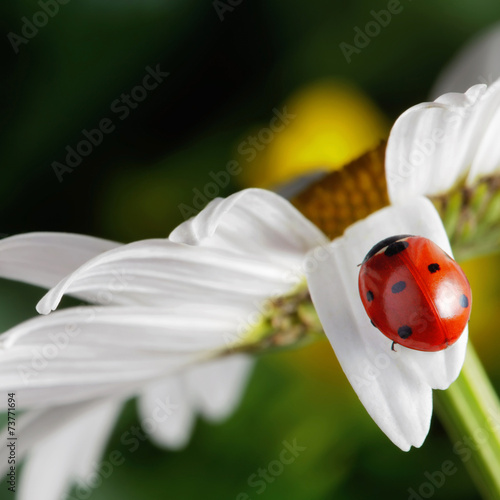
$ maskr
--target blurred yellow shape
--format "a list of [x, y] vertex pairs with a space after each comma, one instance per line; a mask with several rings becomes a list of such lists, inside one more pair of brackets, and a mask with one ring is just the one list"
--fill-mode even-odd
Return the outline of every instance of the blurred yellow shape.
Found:
[[[239, 143], [238, 148], [243, 169], [242, 180], [246, 186], [273, 187], [315, 170], [331, 170], [340, 168], [355, 158], [376, 147], [382, 139], [388, 138], [389, 123], [373, 102], [362, 92], [350, 84], [333, 80], [322, 80], [307, 86], [292, 95], [280, 112], [288, 117], [281, 129], [276, 128], [271, 140], [264, 134], [265, 141], [259, 141], [258, 137], [267, 127], [256, 129]], [[247, 142], [249, 137], [257, 137], [252, 155], [248, 152], [252, 144]]]
[[472, 306], [469, 327], [470, 336], [484, 364], [488, 370], [496, 379], [500, 373], [500, 365], [498, 361], [498, 313], [500, 302], [500, 283], [498, 279], [500, 272], [500, 255], [491, 255], [474, 259], [460, 264], [469, 279], [472, 291]]

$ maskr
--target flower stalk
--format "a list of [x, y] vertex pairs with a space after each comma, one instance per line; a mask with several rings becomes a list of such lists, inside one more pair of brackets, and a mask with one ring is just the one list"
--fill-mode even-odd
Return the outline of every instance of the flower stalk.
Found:
[[461, 373], [456, 381], [445, 391], [436, 391], [435, 396], [435, 410], [454, 443], [453, 451], [460, 456], [483, 498], [490, 500], [500, 500], [500, 402], [478, 357], [470, 341], [469, 342], [466, 358]]

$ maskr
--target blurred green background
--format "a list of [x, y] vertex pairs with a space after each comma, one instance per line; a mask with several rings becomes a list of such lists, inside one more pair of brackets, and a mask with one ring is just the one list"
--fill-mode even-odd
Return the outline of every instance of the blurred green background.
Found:
[[[493, 0], [468, 1], [404, 0], [401, 11], [348, 64], [338, 44], [353, 43], [356, 27], [363, 28], [389, 2], [313, 0], [309, 2], [162, 0], [73, 0], [62, 6], [35, 35], [13, 46], [12, 33], [22, 36], [23, 25], [41, 10], [40, 2], [19, 0], [0, 6], [1, 53], [2, 57], [0, 139], [0, 234], [7, 235], [40, 230], [79, 232], [122, 241], [167, 235], [184, 218], [179, 205], [193, 207], [195, 194], [211, 181], [210, 172], [222, 172], [230, 160], [238, 157], [238, 145], [254, 130], [269, 123], [275, 107], [280, 111], [293, 96], [330, 77], [356, 87], [360, 100], [367, 99], [365, 120], [374, 120], [372, 142], [405, 108], [426, 99], [434, 80], [451, 56], [472, 36], [500, 18], [500, 4]], [[126, 461], [90, 495], [90, 499], [226, 499], [261, 498], [298, 500], [388, 498], [406, 498], [428, 480], [424, 474], [439, 470], [445, 460], [452, 460], [459, 470], [434, 490], [434, 498], [478, 499], [473, 485], [438, 421], [434, 419], [429, 437], [422, 448], [405, 454], [391, 444], [368, 417], [340, 370], [327, 342], [298, 351], [266, 356], [259, 361], [241, 407], [224, 425], [199, 424], [187, 450], [169, 454], [144, 441], [136, 453], [129, 453], [120, 442], [120, 435], [138, 422], [133, 401], [127, 406], [107, 450], [121, 449]], [[487, 258], [466, 264], [474, 292], [474, 309], [470, 332], [496, 386], [500, 388], [500, 372], [495, 338], [500, 287], [495, 277], [500, 269], [498, 258]], [[307, 147], [308, 135], [299, 133], [244, 164], [244, 171], [216, 193], [222, 196], [257, 182], [272, 165], [262, 155], [270, 153], [277, 168], [290, 164]], [[4, 329], [32, 315], [42, 290], [2, 281], [0, 291], [0, 326]], [[75, 149], [84, 138], [83, 130], [93, 131], [107, 117], [115, 128], [70, 172], [63, 173], [61, 183], [53, 170], [53, 162], [65, 163], [68, 147]], [[286, 439], [307, 448], [261, 493], [247, 483], [249, 477], [278, 458]], [[134, 94], [138, 98], [117, 114], [116, 101], [142, 83], [149, 66], [170, 74], [154, 90]], [[361, 125], [339, 106], [334, 127], [346, 127], [343, 133], [354, 137]], [[299, 113], [294, 120], [310, 135], [318, 134], [323, 119], [311, 112], [305, 124]], [[0, 499], [11, 497], [5, 488], [0, 488]]]

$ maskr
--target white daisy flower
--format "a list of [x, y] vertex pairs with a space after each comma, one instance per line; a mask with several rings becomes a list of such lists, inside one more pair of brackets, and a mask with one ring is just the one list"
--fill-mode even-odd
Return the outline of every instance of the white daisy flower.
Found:
[[[393, 204], [350, 226], [342, 236], [331, 242], [282, 197], [264, 190], [250, 189], [211, 203], [199, 215], [178, 227], [168, 239], [148, 240], [121, 246], [89, 239], [64, 234], [66, 245], [77, 247], [84, 241], [92, 255], [74, 254], [74, 260], [57, 259], [72, 252], [57, 251], [57, 237], [52, 235], [52, 255], [33, 250], [39, 234], [15, 237], [0, 241], [0, 260], [6, 263], [3, 275], [46, 286], [54, 283], [54, 277], [69, 272], [40, 302], [37, 309], [44, 315], [56, 309], [64, 294], [105, 305], [70, 308], [22, 323], [1, 336], [0, 387], [7, 392], [18, 392], [20, 407], [30, 410], [22, 419], [23, 446], [21, 456], [31, 449], [31, 457], [27, 471], [33, 477], [25, 491], [37, 484], [49, 499], [64, 491], [73, 479], [84, 481], [97, 457], [123, 399], [140, 394], [143, 419], [152, 417], [164, 402], [188, 396], [193, 405], [179, 412], [173, 406], [169, 416], [181, 430], [169, 431], [160, 424], [152, 433], [153, 440], [170, 446], [185, 442], [196, 411], [210, 417], [224, 416], [235, 407], [248, 373], [248, 359], [232, 350], [258, 344], [252, 328], [269, 309], [269, 300], [296, 293], [304, 278], [324, 330], [345, 373], [366, 409], [385, 434], [402, 450], [421, 445], [428, 433], [432, 410], [432, 389], [445, 389], [457, 378], [464, 360], [468, 334], [467, 329], [453, 346], [436, 353], [421, 352], [399, 346], [396, 352], [391, 350], [391, 341], [372, 326], [357, 292], [358, 266], [372, 246], [384, 238], [398, 234], [416, 234], [430, 239], [451, 255], [451, 248], [439, 215], [426, 196], [439, 196], [464, 181], [468, 185], [496, 171], [500, 149], [493, 139], [498, 120], [499, 85], [474, 87], [464, 95], [450, 94], [408, 110], [397, 120], [389, 140], [386, 159], [388, 189]], [[88, 451], [77, 454], [61, 446], [59, 469], [68, 471], [55, 487], [48, 482], [43, 452], [52, 438], [61, 440], [64, 432], [72, 433], [75, 444]], [[26, 258], [14, 248], [22, 240], [26, 254], [37, 253], [34, 269], [23, 268]], [[108, 422], [91, 434], [82, 432], [93, 417]], [[32, 367], [34, 358], [48, 361], [29, 377], [19, 367]], [[50, 356], [49, 351], [62, 331], [68, 340]], [[221, 378], [225, 378], [229, 388], [222, 389]]]
[[389, 195], [392, 203], [407, 199], [409, 196], [437, 196], [448, 192], [463, 182], [466, 188], [470, 188], [477, 184], [480, 179], [485, 178], [497, 172], [500, 166], [500, 142], [498, 136], [500, 129], [500, 79], [488, 87], [483, 84], [474, 85], [465, 94], [453, 93], [444, 94], [433, 102], [424, 103], [414, 106], [401, 115], [395, 123], [389, 137], [386, 154], [386, 172]]
[[[296, 285], [296, 268], [303, 269], [321, 322], [347, 375], [368, 411], [391, 440], [403, 449], [421, 445], [428, 431], [432, 408], [432, 388], [447, 388], [458, 374], [464, 357], [467, 333], [454, 346], [439, 353], [424, 353], [402, 348], [395, 353], [391, 349], [391, 341], [372, 327], [360, 301], [357, 289], [358, 265], [371, 247], [380, 240], [393, 234], [410, 233], [428, 237], [451, 252], [440, 218], [428, 200], [418, 198], [408, 204], [389, 207], [354, 225], [343, 236], [332, 243], [284, 199], [270, 192], [248, 189], [224, 200], [215, 200], [200, 215], [176, 229], [169, 240], [149, 240], [119, 247], [95, 257], [59, 283], [39, 303], [38, 310], [44, 314], [55, 308], [64, 293], [91, 298], [104, 290], [117, 271], [125, 270], [132, 279], [112, 300], [118, 305], [71, 308], [18, 325], [2, 336], [3, 350], [0, 365], [0, 385], [4, 390], [18, 392], [21, 406], [57, 413], [53, 406], [79, 407], [83, 404], [94, 405], [106, 398], [125, 398], [195, 362], [202, 361], [227, 348], [227, 337], [238, 330], [242, 320], [249, 324], [254, 313], [265, 299], [290, 292]], [[26, 380], [19, 376], [18, 367], [46, 348], [55, 333], [69, 326], [71, 332], [77, 332], [37, 376]], [[192, 237], [204, 242], [204, 246], [191, 246], [175, 242], [180, 238], [187, 242]]]

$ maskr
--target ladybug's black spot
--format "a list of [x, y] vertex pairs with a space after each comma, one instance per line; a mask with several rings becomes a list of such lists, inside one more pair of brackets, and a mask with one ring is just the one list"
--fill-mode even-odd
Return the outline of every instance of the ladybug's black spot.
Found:
[[460, 298], [460, 304], [463, 308], [467, 308], [469, 304], [469, 301], [466, 295], [465, 294], [461, 294], [463, 295]]
[[430, 273], [434, 273], [440, 270], [440, 267], [438, 263], [433, 263], [428, 266], [428, 269]]
[[366, 295], [367, 297], [368, 302], [370, 302], [374, 299], [374, 295], [372, 291], [368, 291]]
[[406, 282], [404, 281], [399, 281], [392, 286], [391, 290], [394, 294], [398, 293], [402, 291], [406, 288]]
[[398, 334], [402, 339], [406, 339], [411, 336], [412, 332], [412, 331], [411, 327], [410, 327], [406, 325], [399, 327]]
[[397, 242], [390, 244], [387, 248], [384, 253], [386, 256], [391, 257], [405, 250], [409, 245], [410, 244], [406, 241], [397, 241]]
[[405, 238], [411, 237], [413, 235], [397, 235], [386, 238], [382, 240], [371, 248], [364, 258], [363, 263], [372, 257], [384, 248], [389, 246], [393, 243]]

